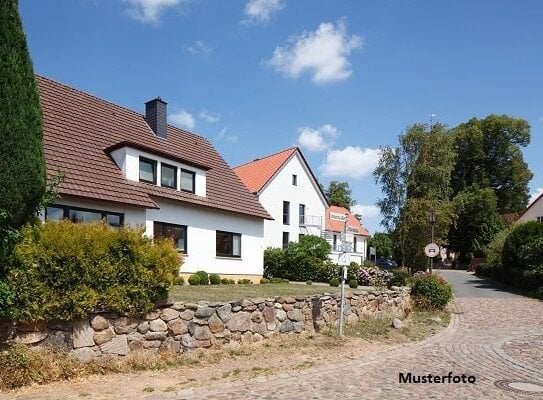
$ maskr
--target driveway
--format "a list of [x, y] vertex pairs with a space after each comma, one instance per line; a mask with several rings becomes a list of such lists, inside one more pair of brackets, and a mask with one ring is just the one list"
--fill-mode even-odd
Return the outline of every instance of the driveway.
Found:
[[[511, 294], [469, 273], [462, 271], [439, 271], [454, 286], [456, 295], [455, 308], [456, 312], [448, 328], [432, 338], [378, 355], [373, 354], [351, 361], [296, 373], [288, 373], [201, 389], [187, 390], [169, 395], [159, 395], [148, 397], [155, 399], [268, 399], [474, 399], [528, 399], [543, 398], [543, 302]], [[399, 383], [399, 374], [426, 375], [448, 375], [449, 371], [461, 378], [462, 374], [475, 377], [476, 383]]]

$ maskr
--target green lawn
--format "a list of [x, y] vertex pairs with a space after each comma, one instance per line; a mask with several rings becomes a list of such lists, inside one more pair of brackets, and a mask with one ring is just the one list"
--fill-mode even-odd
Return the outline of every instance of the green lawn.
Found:
[[233, 301], [240, 300], [244, 298], [255, 298], [259, 297], [264, 298], [278, 296], [295, 296], [299, 295], [304, 296], [326, 293], [336, 293], [340, 289], [328, 286], [284, 283], [276, 284], [220, 285], [196, 286], [185, 285], [181, 286], [173, 286], [170, 292], [170, 296], [174, 301], [195, 302], [202, 300], [213, 301]]

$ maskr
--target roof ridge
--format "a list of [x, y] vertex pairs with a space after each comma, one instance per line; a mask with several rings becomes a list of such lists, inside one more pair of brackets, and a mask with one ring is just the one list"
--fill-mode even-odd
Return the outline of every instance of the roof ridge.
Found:
[[258, 161], [264, 160], [271, 157], [278, 155], [285, 152], [295, 150], [295, 151], [299, 150], [299, 146], [293, 146], [276, 152], [265, 156], [263, 157], [257, 158], [251, 161], [246, 162], [235, 167], [232, 167], [234, 170], [243, 166], [245, 166]]
[[[110, 106], [123, 110], [141, 117], [145, 118], [144, 114], [129, 108], [125, 106], [120, 105], [110, 100], [108, 100], [73, 86], [60, 82], [48, 77], [39, 74], [35, 74], [36, 77], [50, 82], [50, 83], [61, 86], [67, 89], [80, 94], [86, 96]], [[201, 138], [209, 143], [210, 143], [207, 137], [198, 134], [175, 126], [167, 123], [167, 126], [173, 129]]]

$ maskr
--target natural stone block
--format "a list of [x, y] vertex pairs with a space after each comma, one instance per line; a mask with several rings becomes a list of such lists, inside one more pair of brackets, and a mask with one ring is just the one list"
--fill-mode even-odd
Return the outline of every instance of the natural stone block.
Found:
[[156, 319], [151, 321], [150, 320], [149, 326], [151, 331], [156, 332], [166, 332], [167, 330], [167, 324], [161, 319]]
[[137, 351], [141, 350], [145, 348], [145, 341], [143, 340], [137, 340], [129, 342], [128, 346], [131, 351]]
[[297, 333], [299, 333], [303, 331], [305, 326], [303, 321], [298, 321], [300, 322], [295, 322], [293, 323], [294, 331]]
[[266, 322], [271, 322], [275, 320], [275, 313], [274, 308], [270, 307], [266, 307], [262, 310], [262, 314]]
[[237, 312], [241, 310], [243, 308], [240, 306], [233, 306], [232, 308], [232, 312]]
[[287, 312], [287, 316], [290, 320], [295, 321], [303, 321], [303, 314], [300, 309], [294, 309], [292, 310]]
[[184, 334], [188, 332], [188, 328], [186, 323], [183, 320], [177, 319], [167, 322], [168, 330], [173, 336], [180, 335]]
[[198, 307], [194, 315], [197, 318], [209, 318], [210, 316], [214, 314], [215, 310], [216, 309], [206, 306], [202, 306], [204, 307]]
[[143, 322], [141, 322], [137, 327], [137, 331], [142, 334], [144, 334], [148, 332], [150, 328], [149, 327], [149, 322], [145, 321]]
[[185, 310], [179, 314], [179, 317], [184, 320], [186, 320], [188, 321], [193, 319], [194, 317], [194, 311], [190, 310]]
[[252, 332], [248, 331], [241, 335], [241, 342], [244, 343], [252, 343], [253, 341], [253, 336]]
[[263, 316], [261, 312], [260, 311], [256, 311], [252, 313], [251, 320], [254, 322], [260, 323], [263, 319]]
[[205, 348], [213, 346], [211, 340], [196, 340], [194, 343], [197, 348]]
[[234, 315], [233, 315], [231, 319], [227, 322], [226, 326], [230, 331], [235, 332], [235, 331], [242, 332], [248, 331], [250, 329], [251, 319], [251, 314], [247, 312], [240, 312]]
[[94, 337], [94, 342], [99, 346], [111, 340], [115, 335], [113, 329], [109, 328], [104, 330], [103, 330], [94, 334], [93, 339]]
[[165, 332], [155, 332], [151, 331], [145, 334], [145, 339], [148, 340], [154, 341], [155, 340], [163, 341], [166, 339], [167, 335], [167, 333]]
[[77, 348], [94, 346], [95, 344], [93, 337], [95, 333], [88, 320], [80, 320], [73, 323], [73, 342], [74, 348]]
[[108, 342], [100, 346], [100, 350], [105, 354], [109, 354], [126, 355], [128, 354], [130, 350], [128, 346], [127, 335], [118, 335]]
[[48, 333], [46, 332], [19, 332], [15, 338], [15, 342], [25, 344], [33, 344], [38, 343], [42, 341], [48, 337]]
[[250, 300], [246, 299], [242, 299], [241, 302], [241, 307], [246, 307], [254, 305], [254, 304], [255, 303]]
[[264, 338], [264, 336], [258, 333], [255, 333], [253, 336], [253, 341], [256, 342], [262, 341]]
[[45, 339], [44, 344], [48, 345], [57, 349], [65, 351], [69, 351], [73, 349], [73, 343], [72, 336], [71, 332], [62, 331], [53, 331], [49, 332], [49, 334]]
[[160, 317], [160, 311], [158, 310], [154, 310], [149, 312], [145, 315], [145, 320], [154, 320]]
[[147, 340], [143, 342], [143, 344], [144, 348], [149, 349], [154, 349], [159, 348], [162, 343], [162, 341], [158, 340]]
[[132, 333], [127, 335], [127, 339], [129, 342], [134, 341], [138, 341], [143, 340], [144, 336], [144, 335], [138, 332], [134, 332]]
[[277, 310], [276, 315], [277, 320], [281, 322], [286, 320], [287, 316], [287, 313], [285, 311], [281, 310]]
[[172, 306], [173, 309], [177, 311], [181, 311], [185, 310], [185, 306], [183, 302], [174, 302], [174, 304]]
[[225, 305], [218, 307], [216, 310], [219, 317], [223, 322], [227, 322], [232, 316], [232, 308], [231, 304], [225, 304]]
[[294, 326], [292, 322], [289, 320], [284, 320], [286, 321], [282, 322], [279, 329], [281, 333], [286, 333], [290, 332], [294, 330]]
[[272, 322], [267, 322], [266, 325], [268, 331], [274, 331], [276, 328], [276, 322], [274, 321]]
[[263, 334], [267, 332], [268, 331], [266, 323], [263, 321], [262, 321], [258, 323], [253, 322], [251, 325], [251, 327], [250, 331], [251, 331], [254, 333], [258, 333]]
[[252, 298], [251, 301], [255, 304], [257, 305], [265, 302], [265, 299], [261, 298]]
[[243, 310], [246, 311], [254, 311], [258, 309], [257, 305], [253, 305], [255, 304], [248, 306], [247, 307], [243, 307]]
[[179, 341], [176, 341], [172, 338], [168, 338], [161, 344], [160, 349], [161, 351], [173, 353], [178, 353], [180, 350], [181, 345]]
[[167, 322], [174, 319], [178, 318], [180, 314], [179, 311], [175, 310], [171, 308], [166, 308], [162, 310], [160, 317], [162, 320]]
[[203, 340], [207, 340], [211, 339], [212, 335], [211, 331], [210, 330], [207, 326], [196, 326], [194, 333], [194, 338], [201, 341]]
[[296, 303], [296, 299], [294, 297], [286, 296], [282, 296], [277, 299], [278, 304], [279, 303], [283, 303], [292, 304]]
[[119, 317], [114, 323], [114, 327], [115, 333], [120, 334], [127, 334], [132, 333], [136, 331], [138, 325], [138, 321], [132, 318], [126, 317]]
[[196, 346], [195, 339], [191, 336], [188, 334], [184, 334], [186, 335], [182, 335], [181, 340], [181, 344], [183, 347], [184, 348], [191, 349], [196, 348]]
[[91, 325], [94, 330], [99, 331], [106, 329], [109, 327], [109, 323], [107, 319], [100, 315], [95, 315], [91, 318], [90, 323]]
[[95, 357], [97, 356], [97, 352], [91, 347], [82, 347], [74, 350], [70, 353], [74, 356], [79, 360], [83, 362], [86, 362], [91, 360]]
[[224, 324], [220, 318], [216, 315], [212, 315], [208, 322], [210, 331], [214, 333], [220, 332], [224, 330]]
[[288, 312], [293, 310], [294, 308], [295, 307], [291, 304], [286, 304], [286, 303], [282, 305], [283, 310]]
[[198, 304], [194, 303], [185, 303], [185, 309], [193, 310], [197, 310], [198, 308]]

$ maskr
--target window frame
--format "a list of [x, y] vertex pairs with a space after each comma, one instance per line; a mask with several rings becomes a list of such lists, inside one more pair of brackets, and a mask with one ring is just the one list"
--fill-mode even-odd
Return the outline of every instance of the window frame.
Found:
[[357, 246], [358, 242], [357, 237], [353, 235], [353, 252], [355, 253], [359, 252], [357, 250]]
[[297, 186], [297, 174], [292, 174], [292, 184], [293, 186]]
[[[304, 204], [299, 204], [299, 225], [304, 226], [306, 225], [305, 221], [306, 209], [306, 205]], [[303, 210], [303, 214], [302, 212]]]
[[[290, 225], [290, 202], [288, 201], [283, 201], [283, 225]], [[285, 210], [285, 208], [286, 209], [286, 213]]]
[[[289, 232], [285, 231], [283, 231], [282, 234], [282, 249], [284, 249], [288, 248], [288, 244], [290, 243], [290, 236]], [[285, 240], [286, 237], [286, 242]]]
[[[140, 183], [141, 182], [143, 182], [152, 184], [157, 185], [157, 161], [141, 156], [139, 156], [139, 171], [138, 169], [139, 175], [138, 175]], [[153, 180], [151, 181], [144, 179], [141, 178], [141, 163], [150, 163], [153, 167]]]
[[543, 223], [543, 216], [537, 216], [536, 219], [537, 222], [539, 223]]
[[[56, 204], [52, 204], [44, 208], [44, 218], [46, 222], [48, 219], [48, 208], [55, 208], [63, 210], [63, 215], [62, 219], [70, 219], [69, 214], [70, 210], [85, 212], [97, 213], [101, 215], [101, 220], [105, 219], [107, 224], [107, 215], [113, 215], [119, 217], [119, 223], [118, 227], [124, 226], [124, 213], [113, 212], [95, 209], [79, 207], [62, 205]], [[117, 225], [111, 225], [108, 223], [109, 226], [113, 227], [117, 227]]]
[[[161, 179], [160, 186], [162, 187], [169, 188], [177, 190], [178, 182], [178, 167], [171, 165], [170, 164], [161, 162], [160, 168], [161, 170]], [[174, 170], [174, 185], [172, 186], [165, 185], [163, 181], [163, 168], [169, 168]]]
[[333, 251], [337, 251], [337, 234], [333, 234], [333, 243], [332, 248], [333, 246]]
[[[196, 175], [195, 171], [188, 170], [183, 168], [180, 168], [180, 175], [179, 190], [185, 192], [194, 194], [196, 189]], [[183, 189], [182, 184], [182, 180], [181, 178], [183, 173], [187, 173], [191, 175], [192, 177], [192, 190]]]
[[173, 227], [180, 228], [184, 231], [183, 240], [183, 249], [177, 247], [177, 243], [174, 243], [175, 247], [176, 245], [176, 250], [180, 252], [181, 253], [186, 255], [188, 251], [187, 244], [188, 246], [188, 229], [187, 225], [176, 224], [167, 222], [159, 221], [153, 221], [153, 238], [158, 237], [167, 237], [163, 235], [161, 236], [156, 236], [155, 231], [155, 225], [157, 224], [161, 224], [163, 233], [167, 225]]
[[[242, 255], [242, 234], [237, 232], [233, 232], [218, 230], [216, 230], [216, 257], [225, 258], [230, 258], [241, 259]], [[221, 253], [219, 255], [218, 246], [218, 234], [229, 235], [230, 240], [231, 254]], [[239, 236], [239, 255], [234, 255], [234, 236]]]

